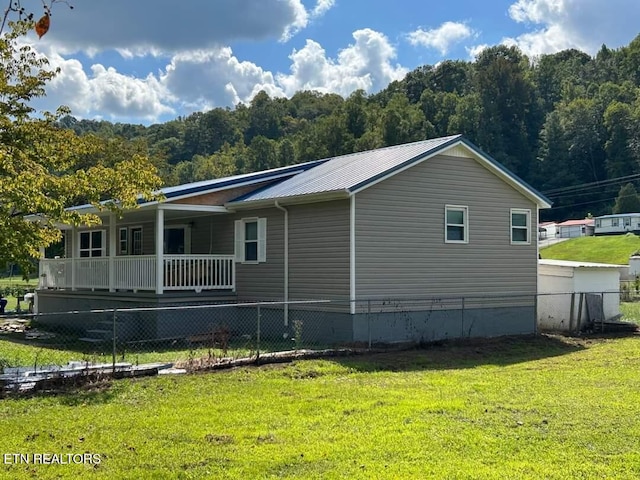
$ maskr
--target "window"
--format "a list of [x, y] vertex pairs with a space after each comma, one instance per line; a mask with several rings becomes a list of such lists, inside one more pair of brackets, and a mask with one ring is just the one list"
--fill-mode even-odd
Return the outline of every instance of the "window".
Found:
[[445, 205], [445, 243], [468, 243], [468, 207], [464, 206]]
[[128, 229], [126, 228], [120, 228], [119, 231], [119, 249], [120, 255], [127, 255], [128, 253]]
[[130, 229], [131, 239], [131, 248], [130, 255], [142, 255], [142, 227], [136, 227]]
[[596, 219], [595, 223], [595, 227], [600, 228], [601, 228], [602, 224], [601, 226], [601, 221], [600, 219]]
[[123, 227], [119, 229], [119, 255], [142, 255], [142, 227]]
[[79, 257], [101, 257], [105, 255], [105, 240], [106, 236], [104, 230], [99, 230], [95, 231], [87, 231], [79, 233]]
[[530, 244], [530, 217], [531, 211], [529, 210], [511, 209], [511, 244]]
[[626, 227], [631, 225], [631, 219], [630, 217], [626, 217], [625, 219], [624, 217], [624, 226]]
[[613, 220], [612, 218], [612, 226], [614, 227], [618, 227], [619, 225], [619, 220], [618, 218], [614, 218]]
[[235, 252], [236, 262], [249, 263], [259, 263], [266, 262], [266, 218], [249, 218], [235, 221]]

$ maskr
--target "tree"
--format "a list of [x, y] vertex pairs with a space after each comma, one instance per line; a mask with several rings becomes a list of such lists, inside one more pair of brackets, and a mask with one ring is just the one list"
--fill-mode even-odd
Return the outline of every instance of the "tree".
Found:
[[633, 213], [640, 212], [640, 197], [636, 189], [632, 183], [628, 183], [621, 188], [612, 211], [613, 214], [628, 213]]
[[[69, 111], [62, 106], [55, 113], [47, 112], [36, 115], [31, 100], [45, 95], [45, 85], [58, 73], [47, 69], [48, 61], [23, 42], [23, 38], [33, 24], [27, 18], [13, 22], [6, 21], [11, 13], [22, 15], [22, 11], [6, 9], [0, 29], [0, 261], [18, 264], [26, 276], [33, 268], [33, 258], [39, 256], [39, 250], [62, 238], [57, 224], [90, 225], [100, 223], [98, 216], [66, 208], [81, 203], [90, 203], [101, 209], [119, 210], [135, 208], [140, 194], [145, 198], [151, 198], [152, 190], [159, 187], [159, 178], [154, 167], [146, 156], [138, 154], [115, 159], [113, 151], [107, 148], [104, 139], [94, 135], [79, 136], [70, 130], [61, 128], [57, 122]], [[90, 166], [78, 167], [90, 156], [95, 162]], [[11, 5], [20, 5], [14, 1]]]

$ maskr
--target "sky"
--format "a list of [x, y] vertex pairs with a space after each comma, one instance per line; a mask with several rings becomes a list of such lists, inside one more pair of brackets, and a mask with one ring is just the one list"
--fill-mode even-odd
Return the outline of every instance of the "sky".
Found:
[[[74, 9], [59, 1], [53, 5], [50, 31], [39, 40], [34, 32], [25, 40], [48, 57], [52, 66], [61, 68], [59, 74], [47, 88], [47, 95], [35, 105], [40, 109], [52, 110], [66, 104], [77, 118], [149, 125], [217, 107], [233, 107], [241, 102], [248, 104], [256, 93], [263, 89], [271, 95], [291, 97], [299, 89], [338, 93], [346, 97], [358, 88], [373, 94], [417, 67], [450, 59], [472, 60], [485, 47], [500, 44], [516, 45], [530, 57], [575, 48], [594, 55], [604, 43], [611, 49], [626, 45], [639, 34], [640, 0], [448, 0], [443, 2], [410, 0], [68, 0]], [[22, 0], [22, 5], [39, 16], [42, 12], [41, 0]]]

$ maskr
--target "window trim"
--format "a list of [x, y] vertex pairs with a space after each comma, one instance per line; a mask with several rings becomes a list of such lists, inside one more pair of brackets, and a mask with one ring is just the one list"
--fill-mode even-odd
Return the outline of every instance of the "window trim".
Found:
[[[266, 218], [252, 217], [247, 217], [235, 221], [235, 261], [238, 263], [250, 265], [254, 264], [265, 263], [266, 261]], [[254, 241], [257, 243], [257, 260], [246, 260], [245, 256], [246, 250], [246, 245], [247, 241], [245, 237], [246, 233], [246, 223], [256, 223], [257, 229], [257, 240]]]
[[120, 227], [118, 236], [119, 252], [119, 256], [125, 256], [129, 254], [129, 229], [126, 227]]
[[[448, 244], [469, 244], [469, 210], [468, 206], [462, 205], [456, 205], [446, 204], [444, 211], [444, 242]], [[457, 227], [463, 226], [464, 231], [463, 240], [452, 240], [448, 239], [448, 226]], [[449, 224], [447, 220], [448, 215], [447, 215], [449, 211], [463, 211], [463, 224]]]
[[[95, 229], [93, 230], [83, 230], [77, 232], [77, 244], [76, 253], [75, 257], [79, 259], [96, 258], [103, 258], [108, 256], [106, 241], [107, 233], [106, 229]], [[101, 231], [101, 244], [99, 248], [93, 246], [92, 241], [93, 233]], [[88, 249], [81, 249], [81, 238], [83, 234], [88, 234], [90, 240]], [[90, 254], [95, 250], [100, 250], [101, 254], [100, 256], [95, 256]], [[89, 256], [84, 257], [80, 254], [84, 251], [89, 251]]]
[[[531, 245], [531, 209], [514, 208], [510, 208], [510, 241], [511, 245]], [[526, 227], [518, 226], [513, 226], [513, 214], [526, 214]], [[513, 231], [515, 229], [525, 229], [527, 236], [526, 235], [527, 241], [522, 241], [514, 240]]]

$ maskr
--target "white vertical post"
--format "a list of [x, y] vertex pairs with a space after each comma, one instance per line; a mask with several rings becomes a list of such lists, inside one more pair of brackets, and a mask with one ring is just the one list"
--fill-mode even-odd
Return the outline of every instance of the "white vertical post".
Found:
[[159, 205], [156, 212], [156, 230], [155, 234], [156, 236], [155, 240], [156, 264], [156, 294], [163, 294], [164, 274], [164, 260], [163, 256], [164, 242], [164, 211]]
[[72, 291], [76, 291], [76, 257], [79, 256], [79, 248], [77, 235], [77, 231], [76, 227], [72, 227], [71, 240], [71, 285]]
[[113, 212], [109, 216], [109, 253], [108, 276], [108, 283], [110, 292], [115, 292], [115, 267], [116, 241], [116, 216]]

